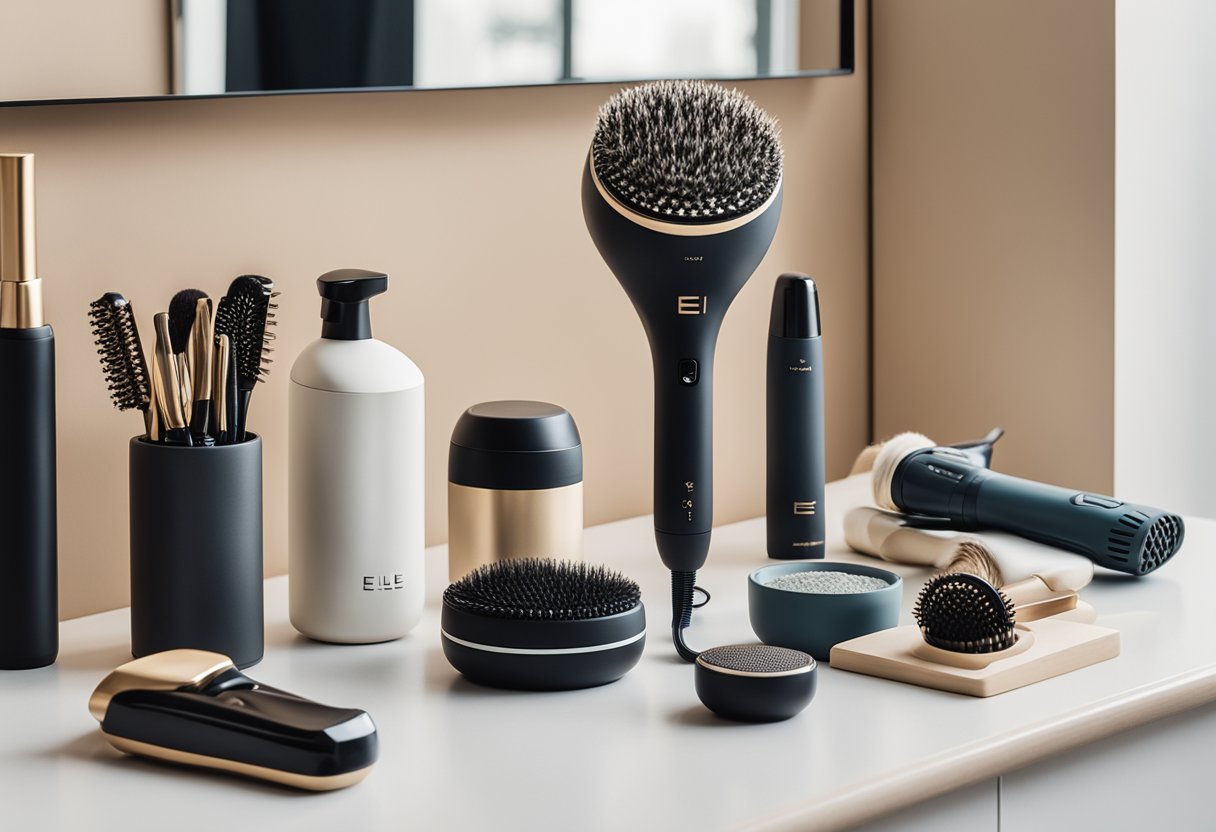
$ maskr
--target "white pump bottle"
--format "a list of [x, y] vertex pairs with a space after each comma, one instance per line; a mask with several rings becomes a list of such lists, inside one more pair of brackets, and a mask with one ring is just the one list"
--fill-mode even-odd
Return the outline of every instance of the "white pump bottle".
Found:
[[416, 365], [400, 351], [371, 337], [369, 299], [387, 290], [387, 274], [344, 268], [321, 276], [316, 283], [322, 298], [323, 336], [306, 347], [292, 367], [289, 400], [289, 589], [291, 624], [306, 637], [329, 642], [368, 643], [402, 638], [420, 620], [424, 602], [424, 377]]

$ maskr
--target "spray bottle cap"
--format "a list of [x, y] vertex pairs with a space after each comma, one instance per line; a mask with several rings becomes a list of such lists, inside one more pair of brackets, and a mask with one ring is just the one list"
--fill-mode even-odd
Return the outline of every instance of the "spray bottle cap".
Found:
[[786, 273], [778, 277], [774, 291], [770, 323], [770, 335], [774, 337], [807, 339], [820, 337], [821, 330], [817, 291], [814, 281], [804, 274]]
[[387, 291], [388, 279], [386, 274], [368, 270], [348, 268], [331, 271], [319, 277], [317, 281], [318, 291], [322, 298], [321, 313], [323, 321], [322, 338], [334, 340], [363, 340], [372, 338], [368, 299]]

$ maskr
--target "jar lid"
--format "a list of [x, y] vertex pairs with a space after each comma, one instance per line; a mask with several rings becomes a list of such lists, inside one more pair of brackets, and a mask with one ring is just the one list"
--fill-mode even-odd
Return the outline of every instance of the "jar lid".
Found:
[[554, 488], [582, 482], [581, 440], [572, 415], [562, 407], [550, 403], [527, 401], [498, 401], [478, 404], [466, 410], [454, 428], [449, 451], [449, 479], [452, 483], [481, 488], [520, 490]]

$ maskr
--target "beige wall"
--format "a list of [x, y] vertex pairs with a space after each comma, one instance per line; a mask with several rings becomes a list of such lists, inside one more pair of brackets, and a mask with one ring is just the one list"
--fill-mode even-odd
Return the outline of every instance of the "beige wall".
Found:
[[155, 95], [167, 93], [170, 81], [169, 0], [3, 0], [0, 4], [0, 99], [77, 98]]
[[[192, 285], [218, 294], [237, 273], [272, 275], [283, 289], [274, 371], [254, 397], [251, 426], [266, 435], [266, 568], [271, 575], [285, 570], [285, 429], [288, 368], [301, 347], [319, 331], [315, 276], [342, 265], [382, 268], [391, 273], [391, 293], [375, 302], [375, 333], [408, 353], [427, 373], [428, 540], [445, 539], [446, 446], [454, 420], [470, 403], [508, 397], [551, 400], [572, 410], [585, 440], [587, 523], [650, 512], [651, 368], [643, 332], [625, 296], [596, 253], [582, 222], [577, 184], [596, 109], [613, 87], [587, 86], [516, 90], [390, 93], [0, 109], [0, 146], [38, 153], [40, 267], [59, 350], [60, 505], [62, 613], [67, 617], [125, 604], [127, 596], [126, 440], [140, 425], [136, 415], [115, 412], [108, 403], [86, 325], [87, 303], [108, 289], [131, 296], [144, 324], [177, 289]], [[781, 120], [787, 152], [787, 182], [783, 221], [771, 252], [728, 315], [718, 350], [716, 452], [719, 523], [763, 513], [763, 364], [771, 281], [783, 270], [804, 270], [820, 280], [825, 315], [830, 475], [842, 475], [867, 436], [867, 310], [866, 77], [754, 82], [745, 89]]]
[[879, 436], [913, 428], [945, 441], [970, 438], [999, 423], [1009, 431], [996, 458], [1001, 468], [1015, 473], [1107, 492], [1111, 488], [1114, 408], [1114, 5], [1112, 0], [875, 0], [873, 28], [873, 89], [875, 433]]

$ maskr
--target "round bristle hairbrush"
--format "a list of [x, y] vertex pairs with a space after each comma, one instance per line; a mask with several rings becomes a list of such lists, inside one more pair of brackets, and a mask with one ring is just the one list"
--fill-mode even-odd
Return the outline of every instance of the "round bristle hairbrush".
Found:
[[771, 722], [791, 718], [803, 710], [813, 698], [817, 684], [817, 665], [815, 659], [803, 651], [762, 644], [739, 644], [710, 648], [698, 654], [695, 664], [695, 683], [697, 694], [705, 706], [718, 715], [728, 719], [751, 722]]
[[101, 360], [105, 380], [114, 404], [120, 410], [136, 409], [144, 413], [146, 422], [150, 411], [152, 394], [151, 381], [132, 306], [123, 295], [110, 292], [90, 304], [89, 316], [96, 347]]
[[936, 576], [927, 582], [918, 597], [912, 613], [920, 628], [925, 642], [934, 647], [954, 652], [973, 654], [998, 652], [1012, 647], [1016, 641], [1014, 604], [1002, 592], [978, 576], [960, 572]]
[[637, 664], [645, 643], [645, 616], [638, 584], [606, 566], [546, 559], [512, 559], [483, 566], [450, 585], [444, 593], [441, 623], [442, 648], [451, 665], [471, 681], [494, 687], [537, 690], [564, 690], [598, 686], [617, 680]]

